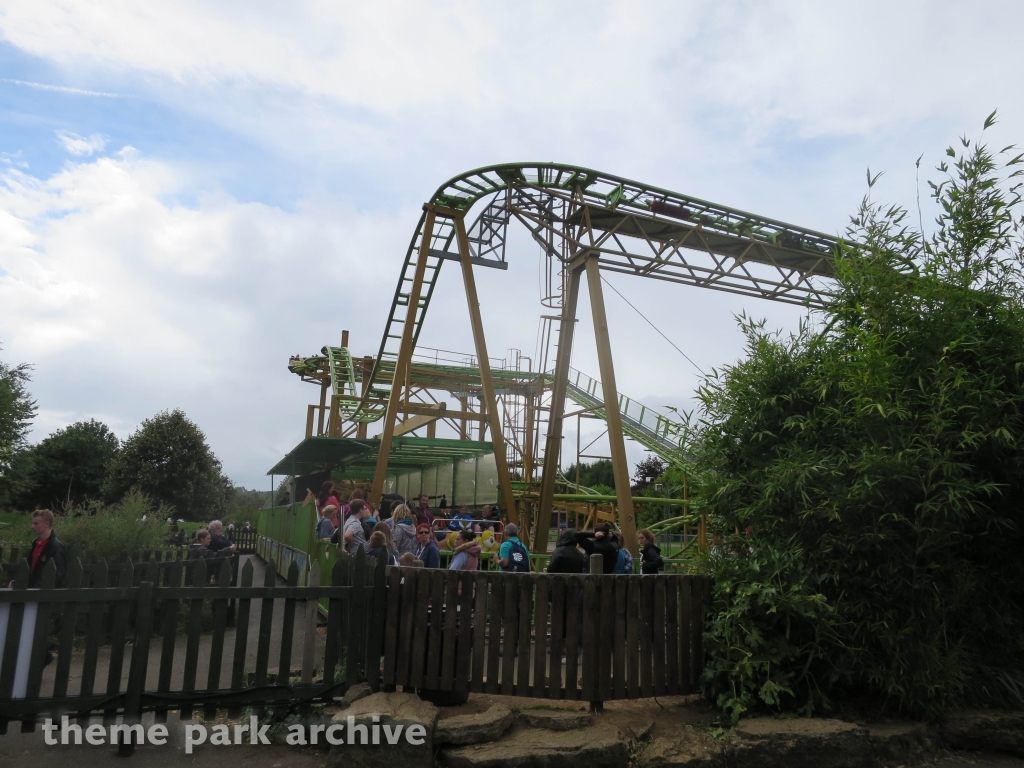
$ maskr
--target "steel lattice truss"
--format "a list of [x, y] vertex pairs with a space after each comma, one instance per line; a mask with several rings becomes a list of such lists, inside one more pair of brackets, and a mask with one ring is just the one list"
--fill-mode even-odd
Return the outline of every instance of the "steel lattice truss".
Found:
[[[602, 269], [820, 309], [827, 302], [834, 255], [843, 245], [836, 237], [586, 168], [550, 163], [516, 163], [473, 170], [444, 183], [430, 199], [433, 205], [465, 212], [484, 199], [488, 202], [468, 232], [475, 264], [505, 269], [507, 224], [513, 219], [523, 224], [550, 255], [567, 265], [576, 258], [597, 254]], [[417, 341], [443, 261], [458, 259], [453, 220], [439, 215], [432, 234], [424, 288], [414, 312], [408, 306], [416, 258], [423, 237], [423, 215], [410, 242], [372, 378], [372, 398], [383, 397], [391, 387], [381, 363], [395, 359], [405, 322], [414, 322], [413, 343]]]

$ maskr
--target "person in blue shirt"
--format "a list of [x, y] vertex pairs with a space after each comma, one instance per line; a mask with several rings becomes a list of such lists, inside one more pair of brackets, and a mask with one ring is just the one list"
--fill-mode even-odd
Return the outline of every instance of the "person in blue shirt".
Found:
[[508, 524], [504, 530], [504, 539], [496, 557], [497, 564], [503, 572], [530, 572], [529, 553], [525, 546], [518, 538], [518, 527], [514, 524]]
[[440, 554], [433, 536], [430, 527], [426, 525], [421, 525], [417, 530], [417, 546], [415, 552], [416, 557], [424, 563], [424, 567], [429, 568], [440, 568]]
[[467, 511], [465, 505], [459, 507], [457, 511], [453, 512], [451, 519], [448, 524], [448, 529], [452, 531], [470, 530], [474, 518]]

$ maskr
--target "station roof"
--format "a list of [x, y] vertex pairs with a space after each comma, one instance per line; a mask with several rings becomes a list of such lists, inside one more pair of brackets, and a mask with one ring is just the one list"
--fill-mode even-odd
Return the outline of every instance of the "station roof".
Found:
[[[374, 474], [379, 450], [379, 439], [363, 439], [315, 436], [306, 438], [281, 459], [267, 474], [280, 475], [305, 475], [327, 470], [333, 471], [336, 477], [368, 478]], [[492, 442], [454, 439], [409, 437], [394, 437], [388, 464], [388, 472], [397, 472], [449, 463], [494, 452]]]

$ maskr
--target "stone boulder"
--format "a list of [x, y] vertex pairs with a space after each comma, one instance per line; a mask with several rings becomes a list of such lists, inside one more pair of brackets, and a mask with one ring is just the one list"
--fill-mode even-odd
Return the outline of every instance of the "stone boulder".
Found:
[[441, 760], [449, 768], [626, 768], [629, 762], [628, 744], [617, 728], [595, 726], [572, 731], [552, 731], [540, 728], [521, 728], [497, 741], [482, 744], [443, 748], [441, 752]]
[[867, 725], [868, 734], [873, 753], [878, 764], [886, 768], [922, 763], [933, 759], [938, 750], [937, 740], [926, 724], [915, 722], [892, 722]]
[[325, 708], [324, 713], [327, 717], [332, 717], [341, 711], [346, 710], [355, 702], [363, 698], [373, 695], [373, 689], [366, 683], [357, 683], [347, 690], [344, 696], [340, 699], [336, 705]]
[[[357, 700], [350, 707], [335, 714], [331, 724], [344, 724], [345, 745], [331, 745], [326, 768], [393, 768], [397, 766], [413, 768], [432, 768], [434, 748], [433, 740], [438, 714], [437, 707], [411, 693], [378, 693]], [[413, 726], [423, 727], [422, 744], [410, 744], [407, 735], [408, 729]], [[355, 726], [366, 726], [369, 743], [363, 745], [356, 730], [350, 735], [348, 725], [350, 716]], [[385, 724], [395, 733], [396, 726], [403, 726], [395, 745], [387, 742]], [[378, 727], [379, 743], [373, 744], [374, 725]]]
[[825, 765], [831, 768], [873, 768], [874, 760], [867, 729], [856, 725], [838, 720], [822, 719], [795, 719], [753, 718], [739, 723], [733, 730], [726, 747], [726, 757], [730, 768], [820, 768]]
[[590, 723], [590, 713], [576, 710], [557, 710], [525, 709], [518, 712], [518, 719], [527, 725], [555, 731], [565, 731], [588, 727]]
[[672, 735], [655, 738], [641, 751], [636, 764], [641, 768], [672, 768], [683, 765], [687, 768], [725, 768], [726, 764], [725, 745], [704, 731], [686, 726], [681, 731]]
[[941, 728], [941, 736], [945, 746], [956, 749], [966, 749], [982, 751], [1001, 751], [1024, 757], [1024, 712], [1014, 712], [995, 710], [965, 710], [951, 715]]
[[495, 704], [483, 713], [451, 716], [438, 721], [434, 733], [435, 746], [446, 745], [466, 745], [497, 740], [512, 726], [513, 714], [510, 709], [500, 704]]

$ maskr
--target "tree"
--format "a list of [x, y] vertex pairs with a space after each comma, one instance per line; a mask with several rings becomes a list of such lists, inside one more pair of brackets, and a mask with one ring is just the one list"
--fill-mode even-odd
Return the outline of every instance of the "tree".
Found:
[[28, 463], [17, 459], [25, 447], [27, 431], [36, 412], [36, 402], [31, 399], [26, 385], [30, 381], [29, 366], [23, 363], [12, 367], [0, 362], [0, 502], [23, 490], [28, 480], [27, 475]]
[[52, 434], [36, 445], [24, 452], [29, 465], [30, 486], [17, 496], [14, 503], [24, 509], [37, 508], [68, 509], [81, 506], [90, 501], [99, 500], [109, 464], [118, 449], [119, 441], [106, 425], [93, 419], [73, 424]]
[[650, 455], [638, 462], [635, 467], [633, 479], [636, 485], [633, 486], [634, 492], [638, 492], [649, 485], [653, 483], [664, 474], [669, 465], [657, 455]]
[[837, 291], [818, 328], [806, 326], [789, 339], [765, 332], [763, 324], [743, 321], [748, 343], [746, 358], [705, 382], [701, 390], [702, 426], [694, 449], [702, 466], [699, 501], [719, 531], [753, 529], [752, 539], [741, 535], [712, 550], [708, 564], [715, 577], [715, 609], [705, 644], [710, 660], [704, 676], [707, 692], [734, 717], [755, 706], [814, 708], [836, 695], [869, 695], [899, 710], [934, 714], [961, 704], [1024, 706], [1024, 507], [1024, 279], [1017, 155], [1001, 165], [987, 147], [964, 140], [959, 150], [948, 149], [953, 164], [938, 167], [946, 178], [931, 189], [941, 212], [930, 240], [909, 227], [905, 210], [864, 200], [848, 231], [853, 245], [836, 260]]
[[112, 500], [120, 499], [132, 489], [137, 489], [155, 502], [172, 507], [175, 514], [189, 520], [208, 520], [221, 516], [226, 508], [229, 482], [221, 473], [221, 464], [209, 447], [202, 431], [179, 410], [160, 413], [142, 423], [136, 432], [126, 439], [110, 464], [104, 490], [105, 497]]
[[[580, 485], [602, 493], [614, 494], [614, 476], [612, 462], [607, 459], [601, 459], [590, 463], [581, 462], [579, 466]], [[573, 464], [565, 470], [564, 474], [569, 483], [576, 483], [577, 466]]]

